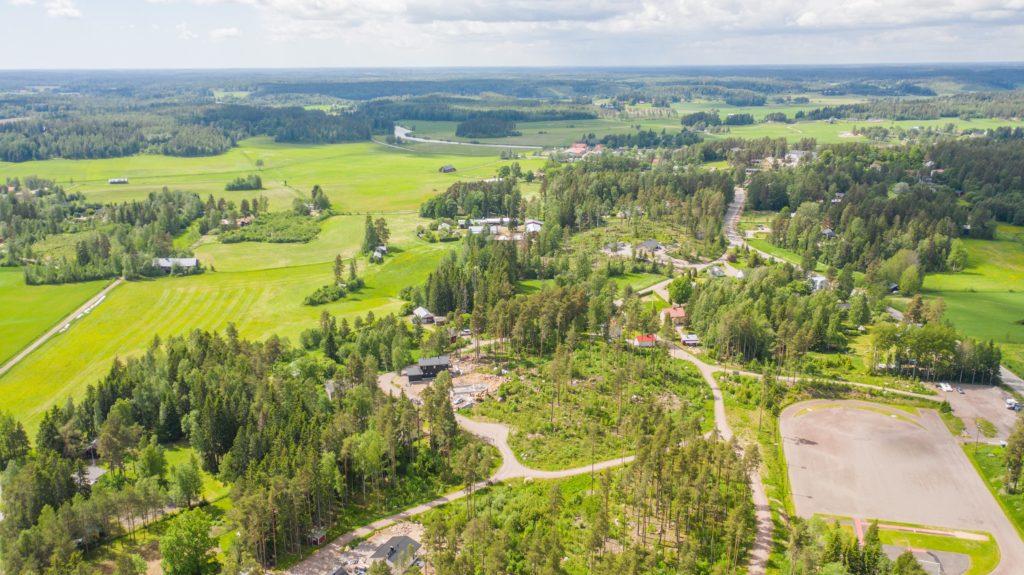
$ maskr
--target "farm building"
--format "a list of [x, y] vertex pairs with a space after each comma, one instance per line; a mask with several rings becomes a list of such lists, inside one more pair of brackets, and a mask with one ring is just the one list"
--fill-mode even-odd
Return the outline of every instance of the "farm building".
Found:
[[435, 318], [431, 312], [424, 307], [420, 306], [413, 310], [413, 316], [418, 319], [423, 324], [427, 324], [434, 323]]
[[128, 178], [122, 178], [112, 178], [108, 179], [108, 184], [113, 185], [124, 184], [128, 184], [129, 182]]
[[657, 340], [655, 335], [651, 334], [642, 334], [634, 337], [631, 343], [634, 347], [641, 348], [652, 348], [656, 346]]
[[396, 572], [401, 573], [408, 569], [416, 559], [418, 551], [421, 547], [420, 543], [409, 537], [404, 535], [399, 535], [389, 539], [379, 547], [370, 558], [370, 562], [374, 563], [378, 561], [383, 561]]
[[451, 164], [447, 164], [439, 168], [439, 172], [444, 173], [452, 173], [456, 172], [456, 168], [452, 165]]
[[169, 273], [175, 269], [192, 270], [198, 267], [198, 258], [155, 258], [153, 261], [153, 265], [168, 273]]

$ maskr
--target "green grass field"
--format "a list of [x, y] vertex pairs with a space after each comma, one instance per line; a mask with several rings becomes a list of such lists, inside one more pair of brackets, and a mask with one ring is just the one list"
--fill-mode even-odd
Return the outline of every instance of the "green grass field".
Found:
[[[490, 149], [483, 155], [473, 148], [453, 146], [410, 147], [411, 151], [392, 148], [376, 143], [321, 145], [278, 144], [266, 137], [244, 140], [238, 146], [219, 156], [196, 158], [181, 158], [150, 154], [98, 160], [73, 160], [57, 159], [19, 163], [0, 163], [0, 172], [9, 177], [36, 175], [54, 179], [71, 191], [83, 192], [90, 201], [105, 202], [137, 199], [166, 187], [240, 200], [262, 194], [270, 198], [272, 210], [288, 209], [296, 196], [307, 194], [314, 184], [321, 184], [339, 212], [379, 212], [412, 211], [428, 196], [444, 190], [455, 180], [492, 177], [500, 165], [510, 163], [499, 159], [500, 150]], [[225, 192], [224, 185], [235, 177], [258, 172], [266, 189], [261, 192]], [[546, 160], [539, 158], [518, 159], [524, 169], [538, 169]], [[128, 185], [108, 185], [107, 180], [112, 177], [128, 177]], [[446, 163], [457, 167], [457, 173], [441, 174], [437, 170]], [[256, 160], [263, 160], [264, 166], [260, 171], [256, 167]]]
[[[52, 327], [65, 316], [69, 314], [102, 289], [108, 282], [100, 281], [53, 286], [29, 286], [24, 283], [23, 271], [16, 268], [0, 268], [0, 365]], [[0, 400], [0, 409], [4, 408], [2, 400]]]
[[993, 340], [1002, 346], [1005, 365], [1018, 374], [1024, 373], [1024, 227], [1003, 225], [998, 228], [996, 240], [964, 240], [969, 252], [968, 268], [959, 273], [927, 275], [924, 284], [925, 295], [943, 298], [946, 304], [946, 317], [960, 330], [970, 336], [984, 340]]
[[[221, 330], [231, 321], [244, 337], [263, 338], [275, 333], [294, 340], [301, 331], [314, 325], [322, 311], [326, 310], [335, 315], [353, 317], [371, 310], [378, 315], [398, 311], [403, 303], [396, 296], [402, 287], [422, 281], [451, 244], [423, 244], [413, 246], [388, 258], [384, 264], [360, 268], [368, 286], [358, 293], [328, 305], [313, 307], [302, 305], [303, 297], [332, 279], [332, 263], [314, 263], [266, 269], [209, 272], [201, 275], [126, 283], [112, 292], [99, 308], [26, 358], [0, 380], [0, 409], [6, 409], [17, 415], [33, 433], [43, 410], [70, 397], [78, 397], [88, 384], [96, 381], [106, 373], [113, 359], [137, 353], [145, 348], [155, 335], [183, 334], [195, 329]], [[353, 246], [339, 244], [338, 249], [354, 250]], [[251, 249], [243, 244], [234, 244], [244, 250]]]
[[965, 453], [970, 460], [1021, 536], [1024, 537], [1024, 493], [1008, 494], [1005, 490], [1005, 479], [1006, 469], [1004, 457], [1006, 447], [982, 444], [978, 445], [962, 445]]

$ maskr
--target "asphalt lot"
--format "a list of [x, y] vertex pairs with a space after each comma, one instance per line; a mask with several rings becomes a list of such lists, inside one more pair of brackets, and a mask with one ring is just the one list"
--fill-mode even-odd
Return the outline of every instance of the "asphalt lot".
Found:
[[934, 410], [920, 410], [916, 415], [893, 407], [865, 402], [816, 400], [793, 405], [782, 412], [780, 425], [797, 514], [806, 517], [821, 514], [885, 520], [929, 526], [990, 532], [994, 536], [1000, 548], [1002, 562], [993, 573], [1018, 573], [1024, 562], [1024, 544], [960, 448]]
[[[1019, 413], [1005, 408], [1004, 400], [1011, 395], [998, 387], [987, 385], [963, 385], [964, 395], [957, 392], [938, 392], [953, 406], [954, 414], [962, 419], [966, 425], [968, 436], [973, 439], [976, 434], [975, 420], [979, 417], [983, 418], [993, 423], [998, 431], [997, 436], [990, 441], [1006, 440], [1010, 433]], [[986, 441], [985, 436], [980, 436], [980, 441]]]

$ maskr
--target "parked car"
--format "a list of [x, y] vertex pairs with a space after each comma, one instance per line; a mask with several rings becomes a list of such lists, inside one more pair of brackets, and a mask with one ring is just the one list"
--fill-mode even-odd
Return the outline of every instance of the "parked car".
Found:
[[953, 390], [952, 386], [947, 383], [941, 383], [940, 385], [940, 389], [944, 392], [952, 392]]
[[958, 386], [956, 389], [957, 392], [962, 395], [966, 393], [965, 392], [962, 387]]

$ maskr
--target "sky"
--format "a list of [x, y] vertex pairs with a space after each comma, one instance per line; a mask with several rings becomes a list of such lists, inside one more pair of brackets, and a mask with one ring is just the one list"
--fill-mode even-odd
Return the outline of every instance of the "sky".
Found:
[[497, 66], [641, 66], [983, 62], [1015, 62], [1024, 60], [1024, 0], [205, 0], [0, 0], [0, 20], [3, 24], [0, 69], [404, 67]]

